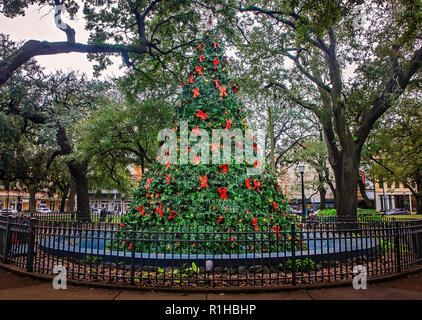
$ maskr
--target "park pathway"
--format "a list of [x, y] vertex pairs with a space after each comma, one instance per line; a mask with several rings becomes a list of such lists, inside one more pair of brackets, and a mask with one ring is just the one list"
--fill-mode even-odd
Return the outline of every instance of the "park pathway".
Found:
[[28, 278], [0, 269], [0, 300], [239, 300], [356, 300], [422, 300], [422, 272], [412, 274], [400, 279], [374, 284], [368, 284], [367, 290], [356, 290], [351, 287], [329, 288], [308, 290], [288, 291], [284, 292], [236, 294], [200, 293], [185, 294], [181, 293], [153, 292], [113, 289], [89, 288], [89, 287], [69, 285], [67, 290], [55, 290], [49, 282]]

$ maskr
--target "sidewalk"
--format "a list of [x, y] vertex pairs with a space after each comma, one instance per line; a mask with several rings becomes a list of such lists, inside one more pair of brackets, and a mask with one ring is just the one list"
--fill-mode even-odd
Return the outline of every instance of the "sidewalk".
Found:
[[372, 284], [368, 284], [367, 290], [356, 290], [351, 287], [347, 287], [307, 290], [267, 293], [230, 294], [204, 293], [187, 294], [179, 293], [155, 292], [148, 292], [129, 290], [103, 289], [68, 285], [68, 290], [57, 290], [53, 289], [52, 284], [45, 281], [37, 280], [17, 275], [7, 271], [0, 269], [0, 300], [239, 300], [237, 299], [246, 300], [422, 300], [422, 272], [399, 279], [381, 283]]

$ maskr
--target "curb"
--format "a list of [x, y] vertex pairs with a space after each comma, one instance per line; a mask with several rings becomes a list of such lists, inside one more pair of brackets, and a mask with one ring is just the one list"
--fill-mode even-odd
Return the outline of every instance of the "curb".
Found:
[[[244, 287], [215, 287], [205, 288], [187, 287], [183, 288], [161, 287], [140, 287], [128, 285], [108, 284], [95, 282], [72, 280], [68, 278], [67, 283], [76, 286], [88, 287], [92, 288], [111, 289], [138, 291], [163, 292], [174, 293], [258, 293], [291, 291], [306, 290], [313, 290], [331, 288], [350, 286], [352, 285], [352, 280], [339, 281], [331, 283], [309, 284], [299, 284], [295, 286], [290, 285], [268, 286]], [[414, 274], [422, 271], [422, 265], [417, 266], [395, 274], [378, 277], [368, 278], [366, 283], [376, 283], [389, 281], [401, 278], [411, 274]], [[50, 282], [54, 279], [54, 276], [48, 275], [36, 274], [21, 270], [15, 267], [1, 263], [0, 264], [0, 269], [12, 272], [12, 273], [34, 279]]]

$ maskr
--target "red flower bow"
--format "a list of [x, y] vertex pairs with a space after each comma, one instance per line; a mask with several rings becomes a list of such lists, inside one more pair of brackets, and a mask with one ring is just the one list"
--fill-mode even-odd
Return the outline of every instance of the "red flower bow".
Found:
[[195, 76], [191, 75], [190, 74], [188, 82], [191, 84], [193, 84], [194, 80], [193, 82], [193, 77]]
[[200, 95], [199, 90], [199, 88], [195, 88], [197, 89], [192, 89], [193, 95], [194, 98], [198, 97]]
[[171, 213], [168, 219], [169, 220], [176, 217], [174, 216], [177, 215], [177, 212], [173, 211], [171, 211]]
[[201, 177], [199, 178], [201, 182], [201, 184], [200, 188], [203, 188], [208, 187], [207, 180], [208, 179], [207, 176], [203, 176], [205, 177]]
[[253, 223], [255, 227], [255, 231], [259, 231], [259, 227], [257, 226], [258, 220], [257, 222], [257, 218], [253, 218]]
[[204, 43], [200, 43], [200, 45], [199, 43], [197, 47], [200, 52], [202, 50], [202, 46], [205, 47], [205, 44]]
[[252, 189], [252, 186], [250, 184], [251, 178], [247, 179], [245, 179], [245, 183], [249, 191], [250, 190]]
[[144, 206], [142, 207], [138, 206], [137, 209], [139, 210], [140, 214], [141, 215], [145, 215], [143, 214], [147, 215], [148, 214], [143, 211], [144, 210]]
[[199, 109], [196, 115], [198, 117], [199, 117], [203, 120], [204, 120], [208, 117], [206, 113], [205, 113], [200, 110]]
[[277, 202], [273, 202], [272, 209], [273, 212], [274, 210], [275, 209], [276, 209], [278, 205], [278, 203]]
[[215, 82], [217, 88], [221, 87], [220, 86], [219, 81], [219, 79], [212, 80]]
[[152, 183], [153, 178], [149, 178], [148, 180], [147, 178], [147, 182], [146, 189], [148, 190], [150, 187], [151, 181]]
[[228, 95], [226, 89], [226, 87], [221, 87], [222, 86], [218, 87], [218, 88], [220, 92], [220, 96], [226, 96]]
[[200, 76], [202, 73], [202, 66], [196, 66], [195, 69], [195, 70]]
[[228, 171], [229, 165], [227, 164], [223, 164], [219, 166], [223, 169], [223, 174], [226, 174]]
[[260, 188], [259, 190], [260, 184], [261, 184], [258, 180], [254, 179], [254, 189], [258, 189], [258, 192], [260, 192]]
[[203, 62], [205, 58], [203, 54], [199, 55], [201, 56], [198, 56], [199, 61], [202, 62]]
[[217, 218], [217, 223], [219, 223], [223, 217], [224, 216], [219, 216], [218, 220]]
[[279, 224], [276, 229], [276, 227], [274, 224], [273, 229], [276, 234], [276, 237], [281, 237], [281, 236], [280, 232], [279, 234], [280, 228]]
[[195, 135], [196, 136], [199, 134], [201, 134], [201, 132], [198, 127], [199, 126], [195, 126], [194, 130], [193, 128], [192, 131]]
[[163, 216], [162, 209], [162, 205], [159, 206], [161, 207], [157, 207], [156, 210], [159, 215], [160, 213], [160, 216]]
[[170, 162], [166, 162], [166, 166], [165, 171], [168, 169], [171, 163]]
[[213, 62], [213, 63], [216, 67], [219, 63], [219, 60], [218, 59], [214, 59]]
[[165, 180], [166, 180], [169, 185], [170, 183], [171, 179], [169, 175], [167, 173]]
[[218, 192], [220, 193], [221, 197], [221, 199], [228, 199], [227, 194], [226, 196], [227, 188], [225, 187], [223, 188], [218, 188]]
[[231, 130], [231, 126], [232, 120], [225, 119], [226, 123], [226, 129]]

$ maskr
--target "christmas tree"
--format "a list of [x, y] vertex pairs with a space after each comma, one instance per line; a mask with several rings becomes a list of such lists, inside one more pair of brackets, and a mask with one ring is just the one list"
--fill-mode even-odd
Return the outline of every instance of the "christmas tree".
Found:
[[[227, 163], [211, 164], [202, 163], [206, 154], [195, 154], [192, 142], [183, 145], [179, 138], [177, 148], [179, 157], [176, 163], [158, 161], [149, 167], [142, 177], [139, 187], [134, 193], [132, 203], [121, 225], [123, 231], [134, 228], [145, 230], [170, 231], [193, 230], [204, 232], [212, 229], [230, 233], [247, 232], [265, 233], [269, 237], [275, 238], [280, 237], [280, 231], [289, 228], [293, 218], [287, 213], [286, 197], [280, 192], [275, 175], [262, 167], [262, 174], [250, 176], [247, 171], [248, 168], [264, 166], [260, 161], [236, 163], [234, 155]], [[187, 121], [190, 137], [199, 136], [202, 132], [214, 129], [225, 129], [229, 131], [239, 128], [244, 132], [248, 128], [246, 114], [237, 98], [238, 88], [230, 78], [229, 63], [217, 36], [206, 32], [204, 38], [196, 44], [192, 65], [185, 82], [180, 83], [183, 89], [180, 99], [180, 104], [174, 117], [174, 132], [178, 132], [183, 121]], [[228, 252], [235, 247], [230, 242], [236, 240], [230, 236], [227, 244], [219, 247], [195, 248], [198, 252], [202, 250]], [[184, 243], [175, 243], [157, 251], [170, 252], [173, 245], [184, 251]], [[243, 149], [243, 145], [234, 143], [230, 146], [232, 155]], [[210, 153], [219, 151], [223, 145], [210, 143]], [[184, 152], [194, 163], [182, 164], [180, 160]], [[255, 155], [258, 148], [255, 137], [251, 135]], [[164, 154], [168, 155], [169, 149]]]

